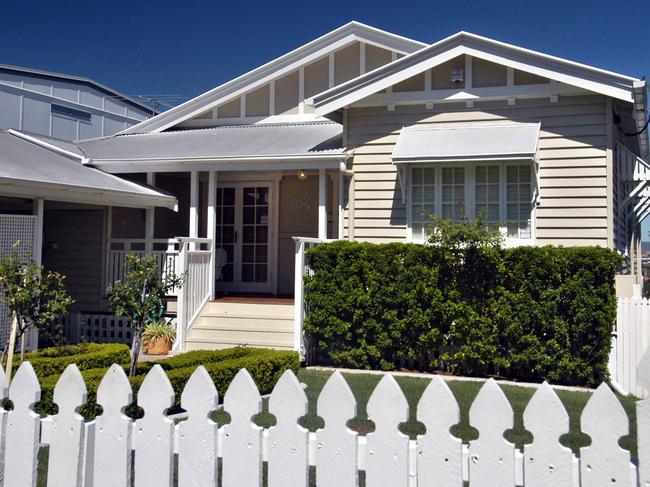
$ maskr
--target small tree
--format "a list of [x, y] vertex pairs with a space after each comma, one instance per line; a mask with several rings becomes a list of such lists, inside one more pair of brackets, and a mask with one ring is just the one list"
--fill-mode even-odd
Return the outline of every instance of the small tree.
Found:
[[127, 317], [133, 334], [131, 350], [131, 358], [129, 375], [134, 377], [142, 341], [142, 334], [146, 324], [160, 320], [165, 310], [164, 298], [173, 288], [180, 287], [183, 282], [183, 277], [168, 272], [163, 275], [155, 256], [151, 255], [140, 258], [133, 254], [126, 254], [125, 259], [127, 271], [124, 281], [116, 281], [108, 290], [108, 299], [117, 315]]
[[2, 354], [2, 360], [7, 356], [7, 376], [10, 377], [16, 340], [20, 340], [21, 361], [24, 360], [26, 333], [31, 329], [47, 328], [57, 321], [63, 315], [67, 313], [69, 307], [74, 301], [66, 292], [64, 284], [64, 276], [55, 272], [46, 272], [43, 266], [33, 261], [26, 261], [20, 258], [15, 250], [12, 254], [0, 259], [0, 286], [2, 290], [0, 301], [9, 307], [12, 317], [11, 333]]
[[428, 241], [445, 249], [453, 251], [457, 251], [469, 248], [499, 248], [503, 242], [503, 237], [498, 225], [485, 223], [483, 214], [479, 214], [476, 219], [470, 219], [465, 215], [460, 222], [456, 222], [431, 215], [427, 215], [430, 221], [427, 227]]

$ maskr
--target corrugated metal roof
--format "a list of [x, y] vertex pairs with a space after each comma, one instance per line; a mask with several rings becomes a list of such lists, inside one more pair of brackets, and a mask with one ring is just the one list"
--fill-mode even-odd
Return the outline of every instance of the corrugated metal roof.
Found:
[[511, 123], [494, 122], [490, 123], [462, 123], [438, 125], [420, 125], [404, 127], [401, 132], [392, 155], [394, 163], [437, 161], [485, 160], [496, 159], [533, 159], [537, 150], [540, 127], [540, 123]]
[[191, 129], [180, 131], [135, 135], [123, 135], [77, 142], [80, 148], [91, 160], [121, 160], [191, 158], [199, 159], [216, 157], [237, 159], [247, 157], [264, 156], [340, 154], [344, 152], [341, 125], [333, 122], [311, 122], [303, 123], [267, 124], [227, 126], [205, 129]]
[[[166, 206], [173, 207], [176, 201], [174, 197], [147, 186], [123, 179], [94, 168], [84, 166], [81, 162], [62, 155], [16, 136], [8, 132], [0, 130], [0, 179], [5, 184], [14, 184], [18, 186], [24, 186], [34, 182], [40, 186], [48, 185], [54, 188], [65, 188], [67, 191], [61, 191], [61, 201], [66, 201], [66, 197], [72, 197], [76, 189], [82, 192], [95, 191], [99, 193], [121, 197], [128, 195], [152, 199], [146, 206]], [[38, 197], [38, 193], [33, 196]]]

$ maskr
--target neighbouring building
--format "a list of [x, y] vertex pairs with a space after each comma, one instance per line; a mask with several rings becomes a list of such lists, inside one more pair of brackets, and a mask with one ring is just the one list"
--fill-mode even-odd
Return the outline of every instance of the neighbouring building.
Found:
[[[68, 144], [12, 132], [11, 137], [80, 161], [83, 167], [154, 187], [178, 199], [178, 213], [150, 201], [145, 210], [107, 202], [95, 216], [94, 230], [78, 221], [61, 217], [73, 232], [84, 227], [97, 248], [103, 248], [101, 269], [85, 272], [90, 263], [68, 258], [60, 267], [102, 282], [84, 295], [85, 302], [102, 307], [102, 288], [123, 274], [123, 255], [130, 251], [158, 254], [162, 265], [188, 272], [188, 284], [179, 292], [177, 349], [216, 348], [242, 344], [302, 349], [304, 248], [335, 238], [373, 242], [424, 241], [427, 212], [455, 220], [483, 213], [488, 222], [500, 225], [508, 245], [596, 245], [614, 249], [627, 258], [617, 284], [622, 296], [641, 283], [640, 223], [650, 212], [646, 81], [463, 32], [429, 44], [352, 22], [172, 109], [108, 137]], [[48, 244], [42, 253], [48, 262]]]

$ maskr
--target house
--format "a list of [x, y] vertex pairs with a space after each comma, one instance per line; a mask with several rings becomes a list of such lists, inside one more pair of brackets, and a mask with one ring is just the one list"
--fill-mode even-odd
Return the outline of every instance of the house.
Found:
[[0, 64], [0, 129], [14, 129], [67, 140], [75, 140], [112, 135], [128, 128], [154, 115], [156, 111], [144, 103], [88, 78], [29, 68]]
[[[424, 241], [424, 211], [452, 219], [483, 214], [488, 222], [500, 224], [508, 245], [595, 245], [615, 249], [627, 258], [616, 286], [623, 295], [640, 283], [640, 223], [650, 211], [646, 82], [465, 32], [428, 44], [352, 22], [191, 100], [112, 136], [74, 143], [84, 166], [155, 188], [178, 198], [178, 213], [152, 203], [146, 210], [106, 204], [92, 234], [106, 249], [102, 271], [104, 286], [123, 275], [123, 255], [129, 251], [158, 254], [161, 264], [188, 273], [178, 297], [178, 349], [217, 348], [241, 344], [302, 349], [304, 249], [333, 238], [375, 242]], [[66, 144], [31, 137], [41, 149], [66, 150]], [[102, 306], [101, 291], [86, 298]], [[82, 270], [87, 264], [80, 261], [69, 264]]]

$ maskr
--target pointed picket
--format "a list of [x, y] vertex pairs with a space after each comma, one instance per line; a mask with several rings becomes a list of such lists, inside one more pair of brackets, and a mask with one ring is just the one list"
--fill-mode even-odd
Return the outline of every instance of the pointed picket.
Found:
[[469, 468], [470, 484], [474, 487], [506, 487], [515, 485], [515, 471], [514, 464], [515, 450], [513, 444], [505, 440], [504, 435], [505, 430], [513, 428], [513, 411], [509, 401], [501, 389], [493, 379], [489, 379], [482, 387], [472, 405], [469, 414], [470, 424], [479, 431], [479, 439], [470, 441], [469, 450], [470, 463]]
[[367, 407], [368, 416], [375, 424], [375, 431], [367, 435], [366, 458], [366, 485], [377, 487], [406, 487], [408, 483], [408, 437], [398, 430], [399, 424], [408, 420], [409, 412], [408, 403], [399, 385], [390, 374], [386, 374], [377, 385], [370, 398]]
[[135, 487], [171, 487], [173, 470], [173, 452], [174, 422], [165, 415], [165, 411], [174, 404], [174, 391], [168, 379], [160, 365], [155, 365], [147, 374], [138, 392], [138, 404], [144, 411], [144, 417], [135, 421]]
[[[639, 462], [639, 485], [643, 487], [650, 487], [650, 396], [636, 403], [637, 421], [638, 458]], [[650, 391], [650, 349], [643, 356], [639, 366], [637, 375], [639, 384], [647, 391]]]
[[[5, 443], [6, 435], [7, 412], [0, 404], [0, 487], [4, 487], [3, 475], [4, 469], [4, 464], [6, 441]], [[8, 380], [4, 371], [0, 366], [0, 401], [6, 399], [8, 394], [9, 386]]]
[[95, 437], [93, 463], [93, 474], [94, 480], [93, 487], [125, 487], [130, 486], [131, 474], [131, 451], [132, 443], [131, 426], [132, 420], [125, 415], [123, 411], [132, 401], [133, 397], [131, 386], [123, 369], [118, 364], [113, 364], [102, 379], [97, 391], [97, 402], [103, 409], [103, 413], [95, 419]]
[[417, 408], [417, 419], [426, 426], [426, 434], [418, 436], [417, 447], [417, 468], [418, 478], [425, 479], [436, 479], [435, 485], [442, 487], [463, 485], [462, 474], [462, 441], [450, 434], [450, 428], [460, 421], [460, 412], [458, 404], [453, 394], [444, 380], [439, 377], [434, 377], [424, 391]]
[[41, 392], [40, 386], [30, 362], [23, 362], [14, 376], [9, 389], [9, 398], [13, 404], [13, 409], [7, 414], [6, 446], [4, 485], [8, 487], [32, 487], [36, 485], [37, 473], [37, 459], [39, 444], [40, 422], [39, 416], [32, 409], [33, 405], [40, 400]]
[[218, 425], [208, 417], [209, 413], [217, 408], [218, 402], [218, 395], [217, 390], [210, 376], [204, 366], [199, 366], [190, 377], [181, 395], [181, 407], [187, 411], [188, 419], [179, 423], [178, 448], [178, 487], [190, 487], [215, 486], [217, 482], [217, 433]]
[[618, 444], [619, 438], [629, 433], [629, 426], [627, 414], [618, 400], [607, 384], [603, 383], [597, 389], [587, 403], [581, 415], [581, 430], [591, 437], [591, 444], [580, 449], [580, 465], [581, 477], [583, 485], [609, 485], [626, 486], [630, 485], [630, 457], [629, 452], [622, 449]]
[[230, 416], [231, 422], [223, 427], [224, 431], [222, 459], [222, 487], [237, 487], [241, 486], [254, 487], [262, 487], [262, 429], [252, 422], [252, 417], [262, 411], [262, 399], [252, 378], [246, 369], [241, 369], [230, 384], [224, 396], [224, 409]]
[[524, 486], [529, 487], [543, 487], [551, 485], [559, 487], [572, 485], [573, 466], [572, 461], [573, 454], [570, 449], [563, 446], [559, 443], [559, 438], [569, 432], [569, 416], [558, 396], [545, 381], [532, 397], [525, 410], [523, 416], [525, 428], [533, 434], [533, 442], [524, 446]]
[[352, 391], [340, 372], [336, 371], [330, 377], [323, 388], [318, 398], [317, 405], [317, 414], [324, 419], [324, 428], [317, 431], [316, 456], [316, 482], [318, 487], [358, 486], [357, 457], [357, 433], [347, 428], [347, 421], [355, 417], [357, 413], [357, 403]]
[[55, 385], [53, 396], [53, 401], [58, 407], [58, 413], [51, 418], [50, 442], [48, 466], [48, 486], [60, 486], [81, 487], [84, 448], [84, 418], [76, 411], [87, 401], [87, 390], [82, 376], [75, 364], [69, 364]]
[[291, 369], [285, 371], [275, 386], [269, 400], [269, 412], [276, 417], [276, 425], [270, 428], [268, 434], [268, 487], [306, 486], [308, 481], [308, 430], [298, 425], [298, 419], [307, 414], [307, 396]]

